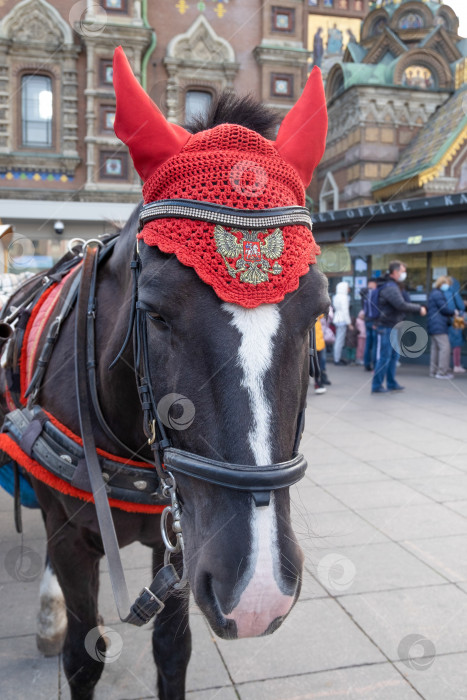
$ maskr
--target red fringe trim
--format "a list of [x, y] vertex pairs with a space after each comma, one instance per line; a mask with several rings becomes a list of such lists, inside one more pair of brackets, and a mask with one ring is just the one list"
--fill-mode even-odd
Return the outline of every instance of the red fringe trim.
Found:
[[[24, 468], [29, 473], [34, 477], [56, 490], [66, 495], [75, 497], [87, 502], [93, 502], [93, 498], [92, 494], [72, 486], [63, 480], [52, 474], [38, 463], [21, 450], [21, 449], [8, 434], [0, 434], [0, 449], [7, 453], [10, 457]], [[161, 505], [150, 505], [131, 503], [111, 498], [109, 501], [110, 506], [128, 512], [151, 514], [157, 514], [162, 512], [165, 506]]]
[[[112, 460], [123, 464], [127, 464], [132, 466], [136, 466], [140, 468], [146, 468], [153, 469], [154, 467], [146, 462], [141, 462], [135, 461], [122, 457], [111, 454], [104, 450], [97, 448], [96, 450], [98, 454]], [[55, 426], [71, 439], [78, 444], [83, 445], [82, 438], [74, 434], [70, 429], [65, 426], [47, 411], [43, 409], [44, 412]]]

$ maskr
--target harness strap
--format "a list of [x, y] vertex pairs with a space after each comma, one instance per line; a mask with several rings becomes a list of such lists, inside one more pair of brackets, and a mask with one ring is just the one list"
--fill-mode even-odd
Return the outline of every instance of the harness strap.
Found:
[[14, 519], [16, 531], [21, 534], [23, 532], [22, 525], [21, 502], [20, 486], [19, 467], [16, 461], [13, 462], [14, 478]]
[[69, 290], [60, 314], [51, 325], [48, 332], [47, 337], [38, 360], [33, 376], [25, 393], [25, 398], [31, 397], [31, 403], [37, 396], [50, 360], [54, 346], [58, 337], [61, 326], [73, 307], [77, 297], [81, 276], [81, 270], [79, 270], [76, 275]]
[[[137, 455], [140, 460], [153, 465], [153, 461], [138, 453], [126, 445], [114, 432], [106, 421], [101, 409], [97, 390], [95, 346], [95, 322], [97, 306], [96, 291], [96, 279], [97, 275], [95, 275], [89, 291], [87, 311], [87, 335], [86, 343], [87, 365], [90, 394], [93, 407], [100, 426], [109, 439], [116, 444], [133, 458]], [[136, 273], [133, 271], [132, 299], [132, 303], [130, 311], [130, 316], [129, 327], [127, 331], [127, 337], [132, 334], [135, 312], [134, 303], [136, 291]], [[111, 366], [117, 361], [125, 349], [127, 342], [128, 342], [126, 337], [122, 348]], [[101, 262], [101, 255], [98, 260]]]
[[[82, 446], [71, 437], [62, 432], [37, 405], [30, 409], [26, 408], [17, 409], [6, 414], [2, 429], [20, 448], [28, 456], [53, 475], [75, 488], [92, 493]], [[109, 499], [115, 499], [135, 504], [154, 505], [168, 505], [167, 498], [163, 498], [160, 480], [154, 468], [130, 464], [99, 454], [99, 460]]]
[[145, 588], [130, 609], [130, 601], [113, 521], [94, 440], [92, 420], [90, 410], [90, 393], [87, 378], [87, 337], [88, 315], [94, 311], [89, 306], [89, 299], [93, 289], [97, 272], [98, 249], [86, 245], [82, 276], [78, 299], [75, 330], [75, 370], [77, 397], [80, 427], [86, 461], [104, 550], [108, 560], [110, 577], [114, 596], [119, 615], [121, 620], [140, 626], [144, 624], [163, 609], [163, 602], [179, 580], [173, 565], [167, 564], [158, 572], [149, 588]]

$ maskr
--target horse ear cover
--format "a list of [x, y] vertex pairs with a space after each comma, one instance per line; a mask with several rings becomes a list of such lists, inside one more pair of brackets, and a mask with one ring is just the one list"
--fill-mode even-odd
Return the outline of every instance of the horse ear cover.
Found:
[[[143, 198], [145, 203], [161, 200], [190, 199], [215, 203], [236, 209], [253, 210], [292, 206], [305, 206], [305, 190], [324, 151], [327, 128], [326, 103], [320, 69], [313, 69], [301, 97], [283, 120], [276, 141], [267, 140], [259, 134], [240, 125], [227, 123], [193, 134], [181, 127], [168, 122], [135, 78], [123, 50], [120, 46], [115, 51], [113, 77], [117, 104], [115, 122], [115, 134], [128, 146], [135, 168], [144, 181]], [[279, 303], [287, 293], [297, 289], [300, 277], [306, 274], [320, 252], [309, 228], [298, 225], [282, 226], [280, 232], [283, 243], [281, 255], [267, 258], [266, 253], [273, 248], [266, 240], [273, 230], [259, 232], [259, 245], [263, 252], [259, 264], [268, 273], [258, 282], [250, 283], [242, 273], [242, 253], [225, 256], [214, 235], [215, 224], [187, 219], [162, 218], [146, 223], [138, 235], [148, 246], [156, 246], [164, 253], [174, 254], [182, 264], [193, 267], [200, 278], [212, 287], [221, 299], [251, 309], [263, 303]], [[231, 242], [229, 249], [239, 250], [246, 245], [247, 231], [232, 229], [224, 234]]]
[[310, 75], [301, 96], [295, 105], [285, 117], [280, 127], [275, 144], [276, 148], [284, 159], [297, 170], [305, 187], [310, 184], [315, 167], [319, 164], [325, 150], [328, 122], [325, 93], [320, 69], [315, 66]]
[[[191, 136], [184, 128], [168, 122], [164, 116], [136, 79], [123, 49], [120, 45], [115, 49], [113, 67], [113, 79], [117, 102], [115, 121], [115, 133], [129, 148], [132, 159], [136, 169], [144, 181], [161, 165], [171, 157], [177, 155], [186, 144]], [[320, 69], [314, 66], [300, 98], [284, 119], [280, 127], [275, 145], [280, 154], [298, 173], [305, 187], [310, 184], [313, 172], [324, 154], [328, 122], [324, 88]]]
[[128, 147], [136, 170], [144, 181], [161, 165], [171, 157], [179, 153], [190, 137], [189, 133], [180, 126], [169, 123], [136, 79], [133, 73], [128, 60], [121, 46], [114, 51], [113, 70], [113, 79], [117, 102], [114, 128], [116, 134]]

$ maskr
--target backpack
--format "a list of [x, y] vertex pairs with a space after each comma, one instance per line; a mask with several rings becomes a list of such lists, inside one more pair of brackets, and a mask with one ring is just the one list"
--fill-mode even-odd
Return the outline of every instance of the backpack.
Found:
[[380, 290], [386, 285], [382, 284], [375, 289], [369, 289], [363, 301], [363, 308], [365, 316], [365, 320], [369, 321], [373, 321], [378, 319], [380, 315], [379, 302], [379, 296]]

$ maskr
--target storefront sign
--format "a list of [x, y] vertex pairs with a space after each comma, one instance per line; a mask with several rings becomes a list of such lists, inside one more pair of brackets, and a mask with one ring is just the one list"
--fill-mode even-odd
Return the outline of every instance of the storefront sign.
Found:
[[440, 197], [432, 197], [421, 199], [403, 200], [347, 209], [317, 213], [312, 215], [313, 223], [337, 222], [351, 222], [356, 219], [365, 219], [370, 220], [384, 218], [389, 218], [394, 214], [400, 214], [406, 212], [410, 212], [414, 215], [427, 211], [440, 209], [461, 208], [467, 207], [467, 192], [454, 195], [448, 195]]

